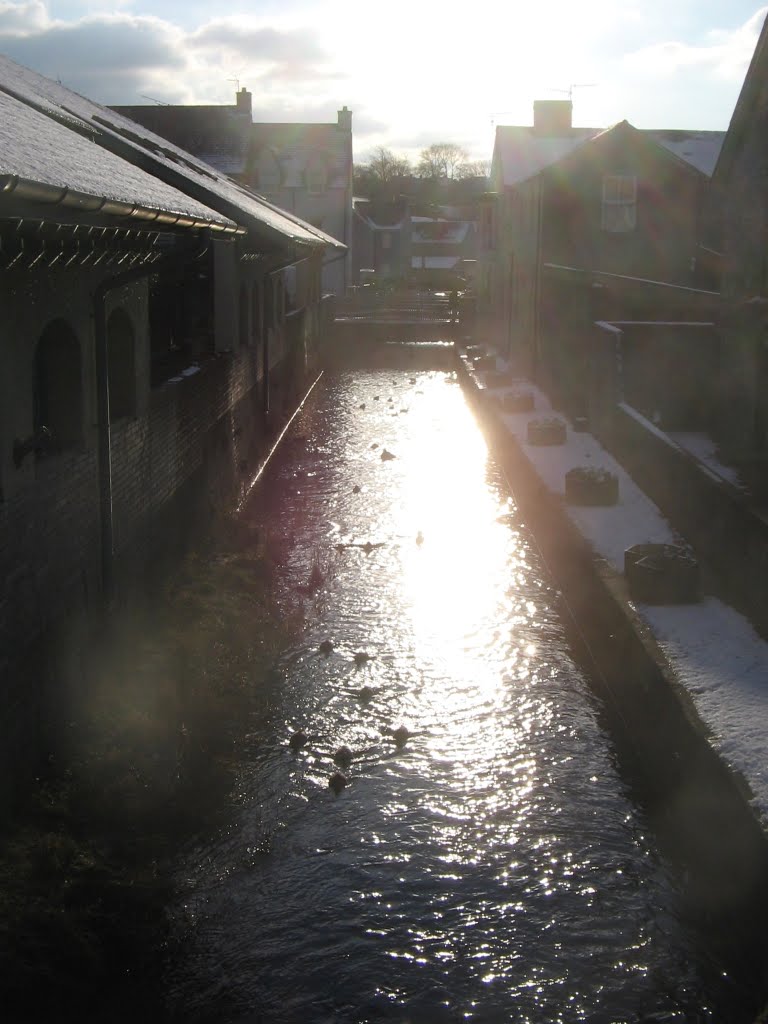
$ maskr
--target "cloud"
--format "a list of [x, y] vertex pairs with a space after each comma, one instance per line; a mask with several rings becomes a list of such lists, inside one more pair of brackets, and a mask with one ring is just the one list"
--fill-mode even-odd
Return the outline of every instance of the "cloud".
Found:
[[323, 63], [328, 57], [318, 45], [316, 38], [308, 29], [278, 30], [271, 27], [248, 25], [239, 19], [227, 18], [210, 22], [188, 36], [187, 44], [193, 49], [209, 50], [225, 49], [252, 62], [294, 64]]
[[768, 11], [768, 7], [762, 7], [745, 22], [733, 31], [713, 30], [708, 33], [706, 42], [696, 45], [674, 41], [660, 42], [626, 55], [624, 62], [631, 70], [654, 75], [671, 75], [691, 69], [699, 69], [710, 72], [720, 78], [733, 81], [742, 79], [754, 51], [757, 39]]
[[45, 4], [36, 0], [30, 2], [18, 3], [0, 2], [0, 35], [11, 34], [9, 35], [24, 34], [44, 28], [49, 23], [48, 14]]

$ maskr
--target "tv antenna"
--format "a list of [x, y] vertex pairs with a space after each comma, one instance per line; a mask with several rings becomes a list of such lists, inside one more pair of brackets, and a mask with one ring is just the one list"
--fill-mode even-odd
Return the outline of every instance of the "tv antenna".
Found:
[[170, 106], [171, 104], [167, 102], [145, 94], [140, 94], [142, 98], [148, 99], [155, 103], [159, 105], [165, 105]]
[[592, 87], [596, 87], [596, 83], [571, 83], [567, 90], [563, 89], [554, 89], [550, 88], [548, 91], [556, 92], [567, 95], [569, 100], [572, 100], [573, 94], [573, 90], [576, 89]]

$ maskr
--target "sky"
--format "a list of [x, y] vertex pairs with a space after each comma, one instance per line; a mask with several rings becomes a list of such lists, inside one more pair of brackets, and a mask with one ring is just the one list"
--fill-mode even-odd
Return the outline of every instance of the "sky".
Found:
[[531, 124], [533, 100], [573, 97], [575, 125], [605, 128], [625, 118], [639, 128], [726, 129], [768, 7], [751, 0], [472, 0], [471, 4], [430, 0], [387, 0], [375, 5], [347, 0], [218, 0], [217, 4], [179, 0], [0, 0], [0, 52], [101, 103], [232, 103], [238, 84], [252, 91], [255, 121], [336, 121], [336, 111], [346, 104], [353, 112], [355, 159], [362, 162], [380, 144], [412, 159], [429, 143], [448, 140], [466, 147], [472, 159], [491, 159], [495, 124]]

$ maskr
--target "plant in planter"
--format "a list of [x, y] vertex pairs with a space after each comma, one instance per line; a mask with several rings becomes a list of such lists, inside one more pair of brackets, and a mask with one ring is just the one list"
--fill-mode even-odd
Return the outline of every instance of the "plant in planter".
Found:
[[619, 489], [617, 475], [603, 468], [587, 466], [578, 466], [568, 471], [565, 476], [565, 493], [566, 499], [569, 503], [579, 505], [614, 505], [618, 500]]
[[535, 401], [533, 393], [529, 391], [513, 391], [507, 393], [500, 397], [499, 402], [503, 411], [510, 413], [532, 412], [535, 407]]
[[649, 604], [671, 604], [692, 603], [700, 600], [700, 575], [698, 562], [690, 550], [683, 545], [659, 543], [641, 543], [626, 549], [624, 560], [624, 572], [633, 600]]
[[527, 439], [530, 444], [539, 445], [557, 445], [564, 444], [566, 440], [566, 425], [564, 421], [556, 417], [548, 417], [529, 421], [527, 428]]

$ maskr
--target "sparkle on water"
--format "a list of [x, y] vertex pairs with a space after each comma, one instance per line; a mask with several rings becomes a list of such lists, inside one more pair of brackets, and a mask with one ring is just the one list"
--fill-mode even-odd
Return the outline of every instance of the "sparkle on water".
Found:
[[[172, 1005], [184, 1021], [416, 1021], [617, 1022], [665, 1011], [671, 1020], [710, 1020], [689, 942], [676, 919], [674, 887], [644, 834], [642, 820], [628, 800], [586, 685], [569, 655], [548, 580], [453, 376], [443, 373], [363, 372], [324, 379], [288, 440], [288, 451], [265, 475], [248, 514], [288, 550], [281, 600], [305, 602], [306, 630], [296, 648], [285, 653], [278, 682], [255, 681], [247, 735], [236, 755], [235, 782], [224, 828], [189, 849], [171, 912], [173, 942], [168, 974]], [[343, 743], [353, 751], [347, 786], [337, 797], [328, 787], [335, 752]], [[318, 560], [324, 584], [310, 595], [301, 589]], [[307, 747], [292, 752], [287, 741], [296, 728], [307, 732]], [[400, 748], [391, 733], [402, 724], [410, 731]], [[327, 656], [317, 652], [325, 638], [335, 645]], [[673, 1016], [695, 1006], [697, 1016]], [[358, 666], [355, 652], [372, 656]], [[384, 447], [396, 458], [380, 460]]]

